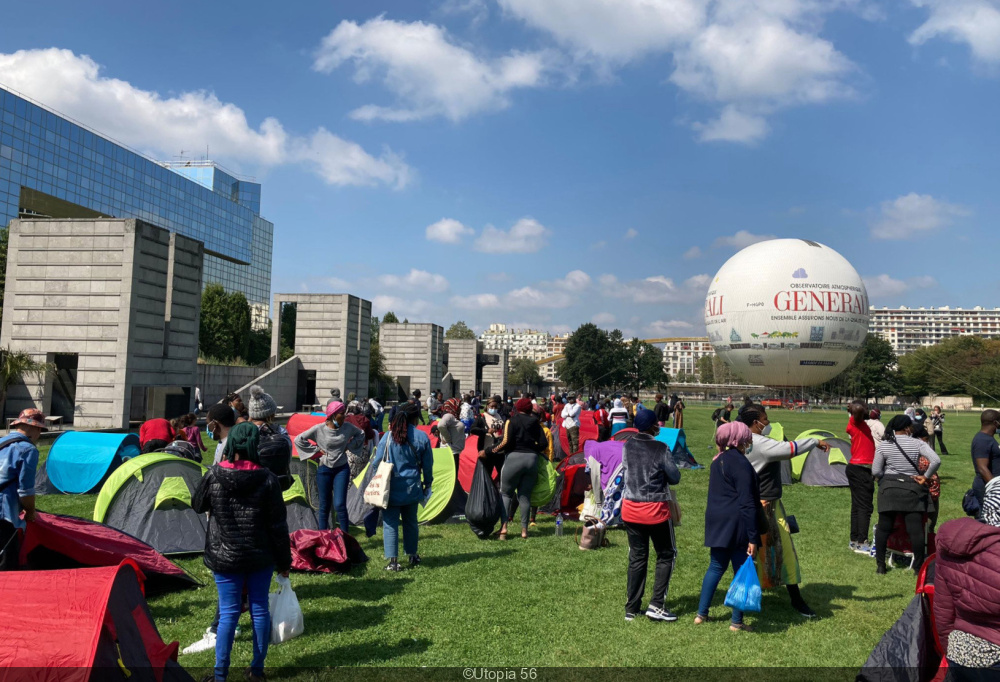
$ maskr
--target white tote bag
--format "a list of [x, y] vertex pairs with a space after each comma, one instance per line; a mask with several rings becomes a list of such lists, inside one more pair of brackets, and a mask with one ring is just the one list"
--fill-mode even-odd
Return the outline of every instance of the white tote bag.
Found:
[[384, 436], [385, 444], [384, 456], [373, 477], [366, 488], [363, 496], [364, 502], [380, 509], [386, 509], [388, 505], [391, 477], [393, 469], [392, 463], [388, 461], [389, 455], [389, 433]]
[[289, 578], [278, 575], [277, 578], [278, 590], [269, 594], [269, 609], [271, 617], [271, 644], [278, 644], [300, 635], [304, 632], [304, 617], [297, 598], [291, 586]]

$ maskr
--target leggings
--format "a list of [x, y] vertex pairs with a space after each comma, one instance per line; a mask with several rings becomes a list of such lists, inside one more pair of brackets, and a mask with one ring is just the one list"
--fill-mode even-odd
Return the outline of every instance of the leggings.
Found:
[[884, 567], [887, 548], [887, 541], [893, 530], [898, 513], [903, 516], [907, 532], [909, 537], [914, 561], [913, 565], [917, 570], [923, 565], [925, 551], [925, 543], [923, 517], [922, 512], [879, 512], [875, 535], [876, 547], [876, 562], [879, 567]]
[[537, 479], [538, 465], [538, 456], [535, 452], [521, 451], [515, 451], [507, 456], [501, 474], [501, 490], [503, 505], [508, 518], [512, 515], [511, 506], [512, 499], [516, 496], [518, 504], [522, 529], [526, 530], [528, 526], [530, 513], [530, 498]]
[[336, 510], [338, 524], [343, 533], [348, 533], [349, 527], [349, 521], [347, 507], [347, 493], [350, 481], [350, 468], [347, 463], [339, 467], [331, 468], [319, 464], [317, 475], [317, 484], [319, 496], [318, 525], [320, 530], [329, 529], [331, 507]]
[[936, 441], [940, 446], [941, 454], [948, 455], [948, 451], [946, 446], [943, 440], [943, 431], [934, 431], [931, 435], [930, 442], [932, 447], [936, 447], [935, 446]]

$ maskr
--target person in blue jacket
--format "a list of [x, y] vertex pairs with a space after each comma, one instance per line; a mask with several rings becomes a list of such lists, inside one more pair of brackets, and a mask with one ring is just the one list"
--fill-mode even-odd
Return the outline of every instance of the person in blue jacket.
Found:
[[385, 569], [393, 572], [403, 570], [398, 561], [399, 528], [402, 520], [404, 550], [409, 557], [409, 564], [411, 568], [421, 563], [418, 553], [418, 506], [429, 492], [433, 481], [433, 452], [428, 436], [415, 427], [421, 415], [419, 406], [414, 403], [406, 403], [399, 406], [390, 424], [390, 431], [384, 437], [370, 466], [376, 469], [384, 459], [393, 465], [390, 481], [388, 507], [382, 511], [384, 553], [389, 562]]
[[[758, 476], [746, 456], [752, 448], [752, 433], [746, 425], [740, 422], [729, 422], [721, 424], [715, 433], [720, 452], [711, 465], [707, 504], [705, 516], [705, 546], [710, 548], [710, 563], [703, 580], [698, 612], [694, 622], [698, 624], [707, 621], [710, 604], [727, 566], [732, 565], [734, 576], [748, 558], [753, 559], [761, 542], [757, 519], [762, 517]], [[743, 612], [733, 608], [730, 627], [734, 631], [750, 631], [749, 627], [743, 623]]]

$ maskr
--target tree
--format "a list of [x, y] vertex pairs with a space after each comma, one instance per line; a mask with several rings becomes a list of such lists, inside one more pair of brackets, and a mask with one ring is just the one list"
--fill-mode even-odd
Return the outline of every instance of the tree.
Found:
[[211, 283], [203, 290], [199, 334], [199, 352], [204, 357], [223, 362], [231, 362], [238, 359], [246, 361], [249, 355], [251, 339], [251, 313], [249, 304], [243, 292], [226, 293], [222, 285], [217, 283]]
[[591, 323], [586, 323], [577, 329], [567, 343], [564, 353], [565, 359], [556, 365], [561, 381], [572, 388], [581, 389], [589, 389], [592, 393], [600, 387], [610, 385], [608, 378], [615, 370], [612, 348], [608, 333]]
[[859, 398], [870, 399], [877, 399], [890, 395], [896, 395], [903, 389], [903, 383], [897, 365], [898, 359], [890, 343], [878, 335], [870, 334], [865, 339], [858, 354], [842, 374], [823, 385], [820, 390], [837, 395], [848, 395]]
[[651, 388], [661, 389], [669, 383], [669, 377], [663, 365], [662, 351], [658, 348], [637, 338], [633, 338], [629, 343], [623, 345], [619, 354], [623, 358], [624, 378], [623, 385], [637, 395], [641, 390]]
[[382, 321], [382, 324], [391, 323], [397, 323], [400, 321], [393, 311], [389, 311], [384, 314]]
[[526, 391], [531, 385], [537, 385], [541, 382], [542, 378], [537, 365], [533, 360], [526, 358], [516, 358], [511, 363], [508, 375], [508, 383], [512, 386], [524, 386]]
[[704, 355], [697, 360], [697, 372], [700, 383], [707, 384], [715, 383], [714, 378], [714, 368], [713, 355]]
[[224, 359], [229, 360], [240, 359], [244, 361], [248, 361], [250, 345], [250, 339], [252, 328], [252, 319], [250, 307], [245, 295], [241, 292], [233, 292], [227, 295], [226, 306], [226, 320], [229, 334], [230, 354]]
[[473, 340], [477, 338], [474, 331], [467, 326], [465, 322], [460, 320], [451, 325], [445, 334], [445, 339], [460, 339]]
[[677, 383], [688, 383], [690, 379], [689, 380], [689, 375], [682, 371], [679, 371], [674, 380], [676, 384]]
[[248, 365], [259, 365], [264, 363], [270, 358], [271, 350], [272, 322], [269, 319], [267, 326], [261, 329], [251, 331], [248, 354], [246, 360]]
[[293, 302], [288, 302], [280, 304], [279, 319], [279, 362], [283, 362], [294, 356], [295, 340], [295, 334], [297, 318], [297, 304]]
[[40, 381], [48, 374], [55, 371], [55, 364], [37, 361], [28, 352], [17, 350], [6, 349], [0, 350], [0, 407], [0, 414], [6, 417], [6, 402], [9, 389], [14, 384], [22, 381], [27, 377], [34, 377]]
[[378, 317], [372, 316], [371, 322], [370, 360], [369, 377], [369, 397], [380, 396], [382, 392], [382, 387], [392, 381], [392, 377], [386, 372], [385, 359], [380, 349], [379, 337], [380, 333], [380, 323]]
[[976, 336], [960, 336], [915, 351], [900, 358], [899, 367], [903, 386], [901, 392], [905, 395], [918, 398], [931, 394], [947, 395], [964, 394], [972, 395], [978, 402], [995, 401], [1000, 394], [1000, 340], [986, 339]]

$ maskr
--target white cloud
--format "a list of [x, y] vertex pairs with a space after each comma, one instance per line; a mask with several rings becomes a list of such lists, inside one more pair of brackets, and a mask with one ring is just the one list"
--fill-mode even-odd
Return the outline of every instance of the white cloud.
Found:
[[486, 0], [445, 0], [438, 10], [444, 14], [453, 15], [466, 15], [470, 17], [470, 22], [474, 28], [483, 24], [489, 17], [489, 7]]
[[[393, 311], [401, 319], [408, 316], [415, 315], [421, 315], [428, 311], [431, 307], [427, 301], [416, 299], [405, 299], [397, 296], [381, 295], [377, 295], [372, 298], [372, 310], [374, 315], [380, 316], [389, 311]], [[409, 320], [413, 322], [417, 320]]]
[[871, 222], [871, 236], [876, 239], [887, 239], [911, 237], [916, 233], [936, 230], [950, 226], [956, 218], [971, 215], [970, 211], [965, 207], [940, 201], [929, 195], [911, 193], [889, 201], [882, 202], [877, 212], [870, 211], [873, 215]]
[[567, 292], [553, 292], [545, 291], [529, 286], [511, 291], [505, 299], [509, 302], [512, 307], [539, 308], [549, 308], [556, 309], [569, 307], [576, 302], [576, 298]]
[[738, 249], [742, 249], [756, 243], [776, 238], [775, 235], [756, 235], [744, 230], [740, 230], [733, 235], [720, 237], [713, 241], [713, 246], [717, 248], [722, 247], [729, 247]]
[[329, 185], [386, 185], [403, 188], [410, 180], [412, 172], [399, 156], [388, 150], [375, 157], [358, 145], [320, 128], [307, 137], [290, 135], [276, 118], [265, 118], [256, 129], [249, 124], [244, 111], [235, 104], [221, 101], [210, 91], [192, 91], [165, 98], [155, 91], [141, 90], [128, 82], [102, 75], [100, 66], [89, 57], [65, 49], [49, 48], [0, 54], [0, 82], [33, 98], [54, 109], [151, 155], [170, 158], [182, 150], [202, 150], [207, 147], [213, 157], [235, 164], [246, 163], [267, 167], [293, 163], [303, 163], [312, 167]]
[[591, 320], [592, 323], [599, 326], [611, 326], [615, 324], [616, 320], [616, 315], [609, 313], [603, 312], [594, 315]]
[[590, 250], [595, 251], [601, 251], [607, 247], [607, 242], [603, 240], [596, 242], [591, 245]]
[[705, 295], [710, 278], [706, 273], [691, 277], [680, 284], [675, 283], [673, 279], [663, 276], [653, 276], [640, 280], [625, 282], [620, 281], [613, 275], [607, 274], [601, 276], [599, 280], [603, 288], [601, 293], [614, 298], [626, 299], [634, 303], [691, 303], [702, 299]]
[[629, 228], [624, 235], [624, 239], [631, 240], [638, 236], [638, 231], [632, 228]]
[[531, 26], [547, 32], [573, 51], [578, 63], [593, 64], [603, 74], [616, 67], [651, 54], [671, 54], [674, 70], [668, 79], [687, 94], [722, 107], [718, 118], [695, 126], [702, 140], [756, 142], [769, 130], [764, 117], [781, 108], [796, 105], [822, 103], [856, 95], [850, 81], [859, 69], [820, 34], [825, 16], [835, 10], [850, 9], [872, 17], [860, 0], [713, 0], [500, 0], [501, 7]]
[[931, 288], [937, 286], [936, 280], [929, 276], [916, 277], [905, 280], [894, 279], [889, 274], [882, 274], [875, 276], [867, 276], [863, 278], [869, 299], [881, 299], [897, 297], [906, 292], [916, 289]]
[[495, 272], [489, 272], [486, 276], [489, 281], [498, 282], [502, 282], [510, 280], [511, 278], [510, 274], [502, 271]]
[[570, 272], [563, 278], [553, 283], [555, 286], [566, 290], [579, 292], [583, 289], [587, 288], [591, 283], [591, 277], [586, 273], [580, 270], [575, 270]]
[[345, 20], [326, 36], [315, 53], [313, 69], [328, 74], [349, 61], [355, 66], [355, 81], [366, 82], [380, 76], [386, 88], [396, 96], [397, 102], [394, 106], [367, 105], [352, 112], [352, 117], [361, 120], [409, 121], [439, 115], [458, 121], [477, 113], [502, 109], [510, 105], [509, 93], [516, 89], [536, 87], [544, 83], [552, 55], [545, 52], [526, 53], [513, 51], [499, 58], [487, 59], [456, 43], [443, 27], [422, 22], [398, 22], [379, 16], [361, 24]]
[[339, 292], [350, 292], [355, 283], [336, 277], [329, 277], [321, 279], [321, 283], [327, 288]]
[[501, 301], [495, 294], [489, 293], [483, 293], [461, 296], [455, 296], [450, 299], [451, 306], [467, 310], [490, 309], [501, 307]]
[[702, 250], [697, 246], [693, 246], [683, 254], [683, 258], [686, 260], [696, 259], [702, 256]]
[[495, 254], [526, 253], [535, 253], [545, 247], [547, 238], [551, 231], [532, 218], [524, 217], [519, 220], [506, 232], [491, 225], [487, 225], [475, 242], [475, 249], [481, 252]]
[[694, 325], [689, 322], [678, 320], [656, 320], [645, 326], [644, 331], [650, 338], [659, 338], [668, 337], [680, 333], [689, 332], [694, 329]]
[[450, 218], [444, 218], [426, 227], [425, 234], [428, 240], [451, 244], [457, 244], [461, 242], [464, 236], [474, 234], [474, 230], [458, 221]]
[[942, 38], [955, 42], [967, 44], [975, 58], [981, 62], [995, 64], [1000, 62], [1000, 4], [994, 0], [910, 0], [915, 6], [929, 9], [928, 19], [909, 36], [909, 42], [914, 45], [921, 45], [934, 38]]
[[382, 286], [389, 288], [402, 287], [412, 288], [422, 292], [440, 293], [449, 289], [449, 281], [443, 276], [412, 268], [406, 276], [388, 275], [382, 275], [377, 279]]

